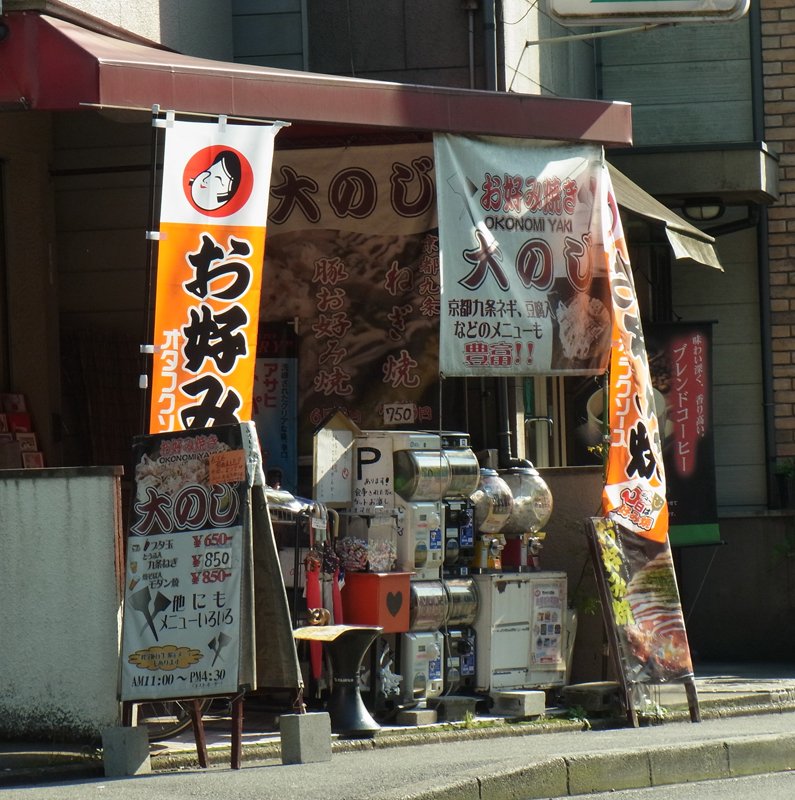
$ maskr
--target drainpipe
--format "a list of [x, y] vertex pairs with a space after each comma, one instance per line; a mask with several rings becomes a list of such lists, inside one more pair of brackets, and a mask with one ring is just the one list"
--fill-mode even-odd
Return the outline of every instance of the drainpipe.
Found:
[[[483, 7], [484, 23], [484, 73], [485, 89], [491, 91], [498, 91], [497, 74], [497, 33], [495, 0], [484, 0]], [[496, 384], [498, 407], [498, 421], [501, 429], [498, 435], [499, 451], [499, 466], [503, 469], [518, 465], [513, 455], [511, 443], [511, 430], [508, 397], [508, 378], [496, 378]]]
[[[766, 478], [768, 504], [769, 508], [775, 495], [775, 479], [776, 441], [772, 345], [771, 332], [770, 273], [767, 207], [761, 207], [757, 229], [757, 254], [759, 269], [758, 279], [762, 352], [762, 375]], [[759, 3], [752, 3], [749, 12], [750, 64], [751, 69], [753, 137], [757, 141], [764, 141], [765, 136], [763, 64], [761, 34], [761, 12]]]
[[468, 23], [469, 67], [469, 89], [475, 89], [475, 30], [474, 15], [478, 5], [477, 0], [462, 0], [462, 8], [467, 11]]
[[491, 91], [498, 91], [497, 72], [497, 36], [495, 0], [484, 0], [483, 7], [484, 23], [484, 71], [485, 89]]

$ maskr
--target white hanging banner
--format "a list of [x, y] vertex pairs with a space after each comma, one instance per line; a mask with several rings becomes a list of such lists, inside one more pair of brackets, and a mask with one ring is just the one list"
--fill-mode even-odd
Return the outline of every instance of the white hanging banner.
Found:
[[440, 371], [447, 376], [587, 375], [604, 373], [608, 362], [612, 323], [609, 282], [605, 262], [600, 219], [601, 148], [596, 146], [567, 146], [524, 140], [438, 135], [434, 137], [441, 264], [440, 343]]

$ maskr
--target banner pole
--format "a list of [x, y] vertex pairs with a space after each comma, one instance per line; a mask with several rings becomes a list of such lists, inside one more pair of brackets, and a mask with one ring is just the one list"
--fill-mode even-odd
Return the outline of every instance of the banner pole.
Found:
[[157, 263], [157, 250], [159, 238], [155, 231], [157, 220], [156, 176], [158, 151], [158, 127], [156, 123], [160, 114], [160, 105], [153, 105], [151, 110], [152, 114], [152, 128], [150, 150], [151, 158], [150, 165], [149, 210], [148, 228], [146, 234], [148, 242], [145, 270], [144, 313], [143, 342], [141, 348], [141, 373], [139, 379], [139, 387], [141, 391], [141, 404], [140, 433], [146, 435], [149, 431], [148, 421], [150, 402], [150, 361], [148, 357], [153, 352], [152, 283]]

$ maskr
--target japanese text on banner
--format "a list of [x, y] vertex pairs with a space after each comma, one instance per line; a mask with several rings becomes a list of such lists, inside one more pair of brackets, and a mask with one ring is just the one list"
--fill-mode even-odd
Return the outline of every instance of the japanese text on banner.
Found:
[[601, 160], [598, 147], [528, 145], [509, 140], [438, 135], [434, 138], [439, 206], [442, 276], [440, 335], [440, 371], [446, 375], [493, 376], [544, 374], [598, 374], [606, 369], [610, 340], [610, 302], [607, 275], [601, 256], [598, 187]]
[[655, 410], [655, 400], [632, 273], [617, 204], [606, 165], [602, 174], [603, 239], [610, 280], [613, 308], [613, 327], [610, 369], [609, 408], [610, 437], [606, 482], [603, 494], [603, 514], [614, 518], [627, 528], [644, 537], [665, 543], [668, 533], [668, 516], [664, 470], [659, 425]]
[[251, 420], [251, 403], [267, 207], [274, 138], [279, 126], [246, 126], [175, 122], [166, 132], [156, 298], [150, 432], [165, 432]]

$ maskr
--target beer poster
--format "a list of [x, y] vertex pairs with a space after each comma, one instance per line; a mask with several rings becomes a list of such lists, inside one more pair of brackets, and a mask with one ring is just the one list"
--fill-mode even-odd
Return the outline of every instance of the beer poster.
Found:
[[121, 699], [136, 701], [237, 693], [239, 685], [253, 683], [253, 651], [251, 609], [251, 520], [246, 432], [237, 424], [138, 437], [134, 441], [133, 490], [127, 549], [122, 647]]
[[262, 268], [274, 138], [280, 126], [233, 125], [223, 121], [214, 124], [168, 120], [166, 131], [159, 244], [155, 314], [153, 374], [151, 384], [150, 433], [176, 431], [251, 420], [251, 415]]

